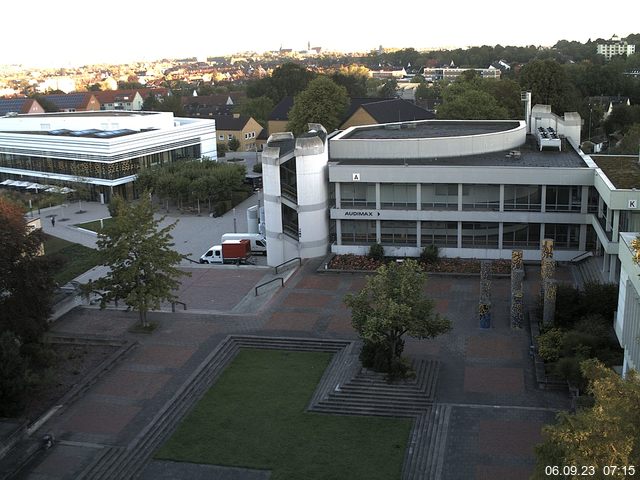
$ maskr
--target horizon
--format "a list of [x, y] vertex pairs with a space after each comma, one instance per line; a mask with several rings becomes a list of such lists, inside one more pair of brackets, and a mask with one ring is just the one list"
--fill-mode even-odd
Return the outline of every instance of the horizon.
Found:
[[[530, 20], [537, 8], [514, 8], [513, 3], [506, 0], [488, 0], [482, 4], [468, 7], [464, 19], [452, 19], [451, 7], [444, 5], [404, 4], [395, 12], [381, 12], [372, 8], [328, 0], [322, 10], [302, 7], [290, 0], [282, 0], [276, 7], [264, 8], [255, 0], [243, 3], [243, 13], [252, 13], [221, 18], [213, 4], [196, 0], [182, 18], [141, 4], [112, 0], [109, 11], [94, 12], [78, 0], [61, 0], [55, 9], [44, 15], [28, 18], [28, 31], [22, 22], [6, 22], [4, 33], [6, 38], [25, 38], [25, 32], [35, 32], [31, 38], [0, 51], [0, 65], [47, 68], [106, 64], [117, 65], [158, 61], [162, 59], [199, 58], [222, 56], [252, 52], [259, 54], [284, 48], [299, 51], [310, 47], [322, 47], [322, 52], [365, 53], [379, 48], [414, 48], [419, 51], [464, 48], [487, 45], [551, 47], [561, 40], [585, 42], [599, 38], [608, 39], [615, 34], [622, 38], [639, 31], [636, 20], [640, 13], [640, 2], [623, 1], [617, 5], [616, 25], [592, 25], [580, 20], [566, 21], [600, 9], [602, 4], [589, 0], [577, 7], [564, 3], [545, 10], [544, 22]], [[11, 3], [4, 6], [5, 18], [24, 17], [23, 8]], [[120, 27], [126, 19], [131, 24], [145, 25], [139, 28], [100, 27], [105, 23], [120, 21]], [[406, 23], [406, 18], [424, 18], [412, 25]], [[79, 30], [66, 25], [89, 25]]]

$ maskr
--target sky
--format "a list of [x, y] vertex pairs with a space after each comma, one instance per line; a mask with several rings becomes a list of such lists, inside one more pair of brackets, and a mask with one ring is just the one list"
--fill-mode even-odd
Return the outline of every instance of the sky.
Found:
[[0, 17], [4, 19], [0, 49], [0, 64], [21, 64], [25, 66], [73, 66], [94, 63], [123, 63], [172, 58], [217, 56], [246, 51], [262, 52], [282, 48], [306, 49], [308, 42], [325, 50], [346, 52], [367, 51], [382, 47], [429, 49], [465, 47], [480, 45], [532, 45], [551, 46], [561, 39], [581, 41], [640, 33], [640, 0], [621, 0], [615, 3], [615, 12], [605, 12], [606, 2], [590, 0], [570, 0], [529, 2], [509, 0], [475, 0], [375, 2], [324, 0], [320, 2], [243, 0], [235, 9], [229, 3], [212, 0], [194, 0], [174, 3], [113, 0], [98, 3], [99, 8], [92, 8], [93, 3], [79, 0], [59, 0], [46, 7], [33, 6], [34, 10], [26, 12], [21, 2], [2, 2]]

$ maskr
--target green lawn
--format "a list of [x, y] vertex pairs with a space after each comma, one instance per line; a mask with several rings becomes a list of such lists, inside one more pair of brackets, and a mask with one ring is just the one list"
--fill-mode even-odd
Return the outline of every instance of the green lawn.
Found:
[[[88, 222], [80, 224], [75, 225], [75, 226], [96, 232], [100, 232], [101, 228], [100, 220], [96, 220], [94, 221]], [[111, 218], [105, 218], [107, 219], [103, 219], [103, 226], [106, 226], [114, 220]]]
[[331, 359], [331, 354], [311, 352], [295, 352], [243, 349], [213, 387], [209, 390], [168, 441], [154, 456], [161, 459], [272, 470], [272, 480], [317, 480], [344, 479], [391, 480], [400, 478], [405, 451], [413, 420], [377, 417], [336, 416], [304, 412], [323, 372]]
[[55, 255], [60, 257], [62, 261], [62, 265], [57, 271], [53, 278], [59, 285], [63, 285], [88, 270], [99, 264], [98, 251], [90, 248], [48, 235], [45, 235], [44, 250], [45, 248], [45, 255]]

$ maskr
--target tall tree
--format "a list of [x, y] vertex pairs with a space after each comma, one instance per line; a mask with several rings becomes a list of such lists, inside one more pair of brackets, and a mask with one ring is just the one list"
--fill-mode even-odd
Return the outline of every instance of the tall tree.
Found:
[[268, 96], [261, 96], [256, 98], [249, 98], [239, 106], [239, 112], [241, 115], [253, 118], [265, 128], [266, 128], [269, 115], [273, 109], [274, 105], [273, 101]]
[[0, 293], [0, 331], [11, 331], [24, 343], [38, 342], [42, 333], [47, 330], [47, 320], [51, 310], [51, 304], [55, 283], [52, 276], [57, 264], [48, 257], [42, 256], [42, 244], [44, 237], [41, 230], [29, 230], [20, 207], [0, 197]]
[[271, 76], [248, 83], [247, 92], [248, 97], [253, 98], [264, 96], [268, 97], [276, 104], [282, 100], [285, 96], [294, 96], [306, 88], [309, 83], [315, 76], [313, 72], [308, 70], [303, 66], [293, 62], [289, 62], [276, 67]]
[[[636, 371], [628, 372], [626, 378], [622, 378], [615, 372], [593, 358], [582, 363], [583, 374], [590, 380], [589, 392], [593, 397], [594, 403], [593, 407], [582, 409], [573, 414], [565, 412], [558, 414], [557, 423], [544, 428], [545, 442], [536, 448], [537, 466], [533, 479], [568, 478], [563, 473], [562, 469], [549, 475], [549, 466], [582, 466], [595, 467], [588, 478], [629, 478], [636, 474], [640, 464], [640, 377]], [[634, 472], [622, 470], [634, 465]]]
[[508, 117], [506, 109], [500, 106], [493, 96], [486, 92], [469, 87], [457, 88], [453, 90], [451, 85], [443, 94], [443, 103], [439, 106], [437, 114], [438, 119], [504, 119]]
[[577, 110], [577, 103], [574, 86], [570, 83], [569, 79], [565, 71], [559, 63], [554, 60], [535, 60], [525, 65], [520, 72], [519, 82], [522, 87], [527, 90], [531, 90], [533, 104], [542, 104], [551, 105], [553, 111], [560, 115], [567, 111], [573, 111]]
[[427, 273], [422, 272], [417, 261], [407, 260], [399, 264], [394, 262], [380, 267], [374, 275], [367, 278], [365, 287], [358, 294], [348, 294], [344, 300], [345, 304], [352, 309], [352, 324], [354, 328], [367, 344], [379, 347], [386, 357], [387, 371], [392, 374], [401, 363], [401, 355], [404, 344], [403, 336], [407, 334], [418, 339], [433, 338], [451, 330], [451, 322], [434, 311], [433, 301], [425, 296], [423, 291]]
[[346, 89], [323, 75], [310, 82], [308, 87], [295, 98], [294, 104], [289, 113], [288, 128], [297, 135], [306, 131], [308, 123], [321, 123], [329, 133], [339, 127], [348, 106], [349, 100]]
[[104, 265], [110, 268], [109, 274], [84, 286], [85, 292], [99, 293], [101, 309], [112, 301], [123, 300], [129, 307], [139, 312], [140, 320], [143, 327], [148, 327], [147, 311], [158, 308], [163, 301], [171, 301], [177, 298], [172, 292], [180, 286], [179, 278], [189, 274], [176, 267], [183, 257], [172, 249], [173, 245], [170, 233], [176, 222], [159, 229], [159, 225], [163, 219], [154, 219], [153, 210], [148, 192], [144, 192], [140, 201], [135, 204], [128, 204], [120, 197], [115, 203], [117, 214], [112, 222], [100, 231], [97, 243]]

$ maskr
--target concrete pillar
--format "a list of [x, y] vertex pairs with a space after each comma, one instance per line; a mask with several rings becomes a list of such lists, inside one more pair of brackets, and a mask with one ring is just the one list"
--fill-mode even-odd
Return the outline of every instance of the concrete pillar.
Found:
[[341, 206], [341, 182], [337, 182], [333, 185], [335, 185], [335, 208], [340, 210]]
[[607, 210], [605, 220], [605, 231], [607, 232], [612, 231], [612, 226], [611, 228], [612, 220], [612, 210], [608, 207]]
[[417, 183], [419, 184], [416, 184], [416, 206], [418, 211], [422, 210], [421, 209], [421, 184]]
[[498, 249], [501, 250], [503, 249], [503, 233], [504, 229], [503, 222], [499, 222], [498, 226], [499, 230], [498, 235], [499, 235], [498, 240]]
[[[542, 185], [541, 192], [541, 212], [544, 213], [546, 212], [546, 185]], [[543, 238], [543, 231], [541, 234], [541, 238]]]
[[505, 185], [501, 184], [499, 188], [500, 188], [499, 193], [499, 210], [500, 212], [504, 212], [505, 191]]
[[581, 251], [585, 251], [586, 249], [587, 228], [587, 225], [583, 224], [584, 225], [580, 225], [579, 240], [579, 250]]
[[416, 223], [416, 231], [417, 247], [420, 248], [421, 248], [421, 222], [419, 219]]
[[457, 248], [462, 248], [462, 223], [463, 222], [459, 221], [457, 223]]
[[338, 219], [336, 221], [336, 244], [338, 245], [342, 245], [341, 234], [341, 221], [342, 220]]
[[587, 186], [582, 186], [581, 199], [581, 206], [580, 213], [584, 214], [588, 213], [588, 203], [589, 187]]
[[376, 243], [381, 243], [381, 222], [380, 220], [376, 220]]
[[617, 273], [618, 259], [617, 255], [612, 255], [612, 258], [610, 262], [609, 272], [609, 276], [608, 279], [610, 283], [616, 283], [617, 281]]
[[614, 210], [613, 213], [612, 237], [612, 242], [618, 242], [619, 227], [620, 219], [620, 210]]
[[375, 185], [376, 205], [376, 209], [379, 210], [380, 210], [381, 206], [381, 192], [380, 183], [376, 183]]
[[458, 186], [458, 211], [462, 211], [463, 195], [463, 184], [459, 183]]
[[609, 269], [610, 257], [612, 255], [605, 253], [603, 255], [602, 270], [603, 274], [604, 273], [608, 272]]

